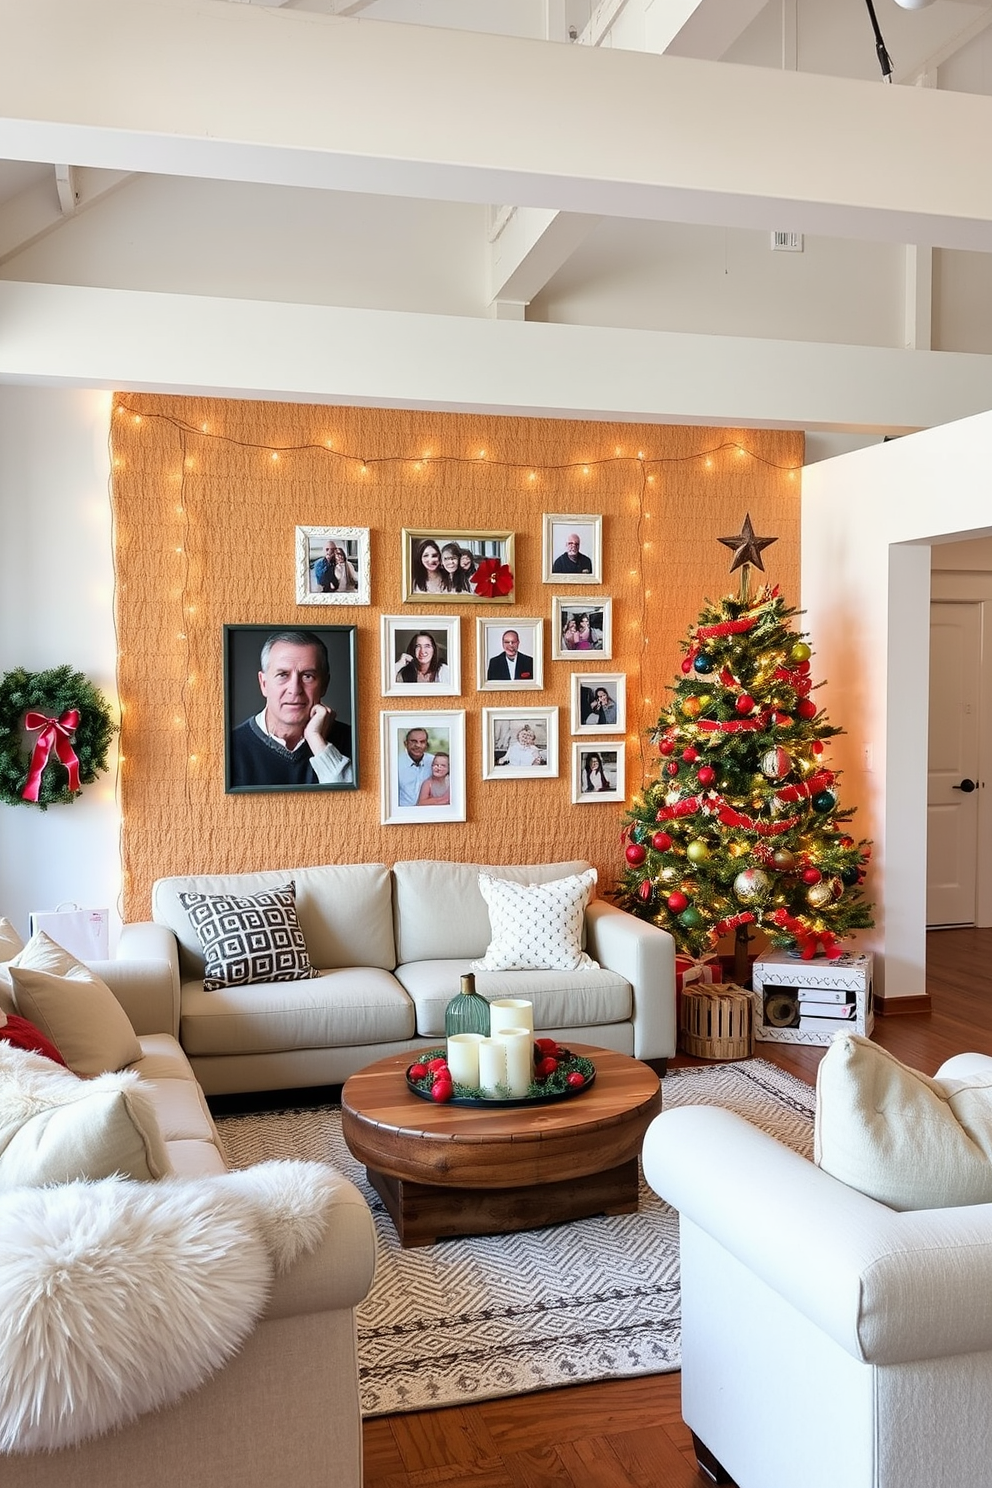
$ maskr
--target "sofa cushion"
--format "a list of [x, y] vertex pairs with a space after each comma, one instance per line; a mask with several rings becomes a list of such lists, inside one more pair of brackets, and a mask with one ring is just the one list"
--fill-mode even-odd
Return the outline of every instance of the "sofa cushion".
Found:
[[150, 1097], [136, 1074], [128, 1071], [109, 1073], [85, 1081], [40, 1055], [0, 1043], [0, 1189], [99, 1178], [117, 1173], [142, 1180], [156, 1180], [172, 1171]]
[[383, 864], [358, 864], [350, 865], [324, 865], [250, 873], [176, 876], [155, 881], [152, 891], [152, 918], [172, 930], [179, 944], [181, 977], [184, 982], [204, 977], [203, 951], [178, 896], [185, 892], [249, 895], [281, 886], [290, 879], [295, 883], [297, 916], [312, 964], [321, 969], [369, 965], [389, 970], [395, 965], [390, 872]]
[[205, 993], [200, 983], [184, 984], [181, 999], [180, 1039], [184, 1049], [192, 1056], [256, 1054], [301, 1049], [341, 1047], [408, 1039], [415, 1033], [414, 1007], [393, 974], [377, 968], [357, 967], [322, 972], [316, 979], [300, 982], [225, 988], [217, 992]]
[[[562, 1029], [627, 1022], [632, 1016], [632, 987], [622, 976], [605, 968], [577, 972], [538, 970], [476, 973], [476, 990], [489, 1001], [501, 998], [525, 998], [533, 1003], [535, 1030]], [[460, 978], [468, 969], [466, 961], [430, 960], [399, 966], [396, 973], [416, 1008], [416, 1032], [419, 1037], [444, 1036], [444, 1012], [448, 1002], [460, 991]]]
[[992, 1202], [992, 1067], [964, 1076], [931, 1078], [901, 1063], [885, 1050], [862, 1036], [839, 1034], [829, 1046], [818, 1069], [814, 1157], [819, 1167], [844, 1183], [898, 1210], [937, 1208]]
[[24, 947], [24, 943], [21, 937], [8, 919], [0, 915], [0, 962], [6, 962], [19, 953]]
[[398, 964], [438, 958], [470, 960], [483, 957], [491, 940], [491, 927], [488, 907], [479, 886], [479, 873], [522, 884], [543, 883], [579, 874], [591, 867], [587, 860], [518, 866], [493, 866], [426, 860], [398, 861], [393, 868], [394, 884], [396, 951]]
[[581, 948], [585, 909], [597, 879], [597, 869], [590, 868], [583, 873], [541, 884], [521, 884], [480, 872], [479, 887], [488, 907], [491, 926], [491, 939], [484, 957], [471, 964], [474, 971], [494, 971], [540, 969], [583, 971], [599, 966]]
[[62, 1067], [68, 1067], [56, 1045], [49, 1039], [33, 1024], [19, 1015], [0, 1012], [0, 1039], [15, 1046], [33, 1051], [44, 1056]]
[[103, 980], [39, 930], [8, 966], [17, 1012], [38, 1027], [58, 1048], [68, 1066], [79, 1075], [89, 1076], [123, 1068], [140, 1057], [140, 1045], [124, 1009]]
[[204, 989], [211, 992], [227, 986], [304, 980], [316, 976], [297, 917], [294, 884], [290, 882], [251, 895], [208, 894], [197, 891], [181, 892], [178, 898], [188, 914], [204, 956]]

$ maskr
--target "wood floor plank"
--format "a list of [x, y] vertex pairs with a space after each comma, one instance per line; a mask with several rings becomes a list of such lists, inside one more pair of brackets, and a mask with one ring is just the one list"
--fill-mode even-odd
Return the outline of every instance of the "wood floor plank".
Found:
[[[366, 1488], [573, 1488], [690, 1488], [698, 1488], [690, 1437], [681, 1417], [678, 1373], [568, 1387], [448, 1410], [376, 1419], [366, 1423]], [[876, 1017], [874, 1040], [904, 1062], [931, 1075], [948, 1056], [968, 1050], [992, 1055], [992, 929], [966, 929], [930, 932], [927, 937], [927, 985], [932, 1011]], [[813, 1084], [825, 1049], [763, 1042], [755, 1054]], [[672, 1066], [707, 1062], [678, 1056]]]

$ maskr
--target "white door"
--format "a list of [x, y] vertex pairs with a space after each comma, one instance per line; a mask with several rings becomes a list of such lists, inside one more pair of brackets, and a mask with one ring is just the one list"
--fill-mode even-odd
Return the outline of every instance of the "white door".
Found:
[[927, 846], [927, 926], [970, 925], [976, 924], [980, 687], [982, 609], [981, 602], [931, 602]]

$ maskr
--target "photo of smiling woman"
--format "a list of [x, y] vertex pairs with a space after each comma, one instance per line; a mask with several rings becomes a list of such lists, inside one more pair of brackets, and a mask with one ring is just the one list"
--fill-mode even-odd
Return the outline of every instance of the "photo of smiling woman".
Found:
[[317, 630], [263, 626], [227, 626], [224, 634], [226, 749], [226, 790], [230, 793], [244, 791], [357, 788], [358, 779], [353, 726], [355, 715], [355, 626], [324, 627]]

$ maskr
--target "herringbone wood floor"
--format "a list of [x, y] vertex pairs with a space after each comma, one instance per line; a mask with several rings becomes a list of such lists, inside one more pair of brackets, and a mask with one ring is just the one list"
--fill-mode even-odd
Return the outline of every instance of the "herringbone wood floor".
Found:
[[[365, 1488], [630, 1488], [699, 1488], [690, 1435], [680, 1416], [679, 1374], [579, 1386], [444, 1410], [373, 1419], [365, 1424]], [[992, 930], [933, 931], [928, 937], [928, 986], [933, 1011], [877, 1019], [873, 1038], [903, 1061], [930, 1074], [950, 1055], [967, 1050], [992, 1054], [992, 989], [988, 969], [992, 956]], [[822, 1050], [763, 1043], [758, 1054], [813, 1083]]]

